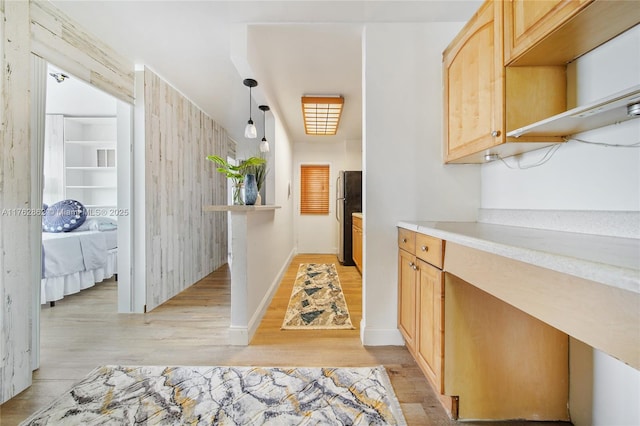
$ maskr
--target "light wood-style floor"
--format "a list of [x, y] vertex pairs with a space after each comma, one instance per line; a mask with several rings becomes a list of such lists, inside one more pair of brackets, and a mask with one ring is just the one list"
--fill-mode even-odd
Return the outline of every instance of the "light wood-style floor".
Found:
[[[230, 346], [227, 341], [230, 312], [230, 274], [226, 265], [151, 312], [144, 314], [116, 314], [116, 282], [108, 281], [58, 302], [54, 308], [43, 307], [41, 318], [41, 367], [34, 373], [32, 386], [0, 407], [0, 425], [15, 425], [46, 405], [99, 365], [251, 365], [274, 366], [364, 366], [385, 365], [409, 425], [439, 425], [458, 424], [449, 419], [418, 367], [404, 347], [363, 347], [360, 341], [359, 328], [362, 312], [361, 278], [356, 268], [341, 266], [334, 255], [297, 255], [291, 263], [250, 345], [246, 347]], [[299, 263], [335, 263], [355, 330], [314, 331], [280, 330]], [[528, 424], [523, 421], [511, 424]]]

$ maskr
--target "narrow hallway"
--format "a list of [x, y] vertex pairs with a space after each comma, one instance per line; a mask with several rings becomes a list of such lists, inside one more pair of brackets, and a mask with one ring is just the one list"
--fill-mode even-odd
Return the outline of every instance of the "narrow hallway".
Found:
[[[114, 307], [117, 302], [116, 281], [109, 281], [77, 294], [66, 297], [53, 308], [42, 308], [42, 367], [35, 372], [32, 386], [0, 407], [0, 425], [16, 425], [37, 410], [45, 406], [99, 365], [171, 365], [196, 366], [209, 365], [232, 366], [326, 366], [335, 367], [385, 365], [408, 425], [457, 424], [450, 420], [416, 364], [404, 346], [365, 347], [360, 343], [359, 328], [362, 312], [361, 278], [356, 268], [341, 266], [334, 255], [303, 254], [294, 257], [250, 346], [229, 346], [228, 341], [228, 328], [230, 313], [230, 274], [227, 264], [151, 312], [144, 314], [116, 314]], [[335, 263], [355, 330], [280, 330], [299, 263]]]

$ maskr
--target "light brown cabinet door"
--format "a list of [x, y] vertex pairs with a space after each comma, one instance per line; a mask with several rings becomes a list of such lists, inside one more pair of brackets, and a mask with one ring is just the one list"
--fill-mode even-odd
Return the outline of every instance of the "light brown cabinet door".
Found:
[[415, 353], [416, 325], [416, 302], [417, 294], [416, 281], [416, 260], [414, 255], [403, 250], [399, 250], [398, 267], [398, 276], [399, 291], [398, 298], [399, 302], [398, 315], [398, 326], [405, 340], [406, 345], [411, 353]]
[[593, 0], [508, 0], [504, 2], [505, 66], [519, 56], [534, 46], [574, 15]]
[[445, 52], [443, 57], [445, 126], [445, 143], [446, 161], [450, 161], [491, 147], [504, 142], [504, 69], [502, 65], [502, 7], [500, 2], [485, 2], [463, 30]]
[[640, 21], [640, 8], [637, 0], [621, 1], [597, 0], [504, 0], [504, 49], [505, 65], [521, 67], [526, 66], [564, 65], [637, 25]]
[[355, 217], [354, 219], [354, 224], [352, 228], [352, 247], [353, 259], [356, 266], [362, 274], [362, 266], [363, 239], [363, 235], [362, 228], [356, 225]]
[[442, 271], [423, 261], [418, 260], [419, 280], [417, 339], [417, 361], [437, 391], [442, 394], [444, 390], [443, 381], [443, 353], [444, 329], [443, 325], [444, 305], [444, 284]]

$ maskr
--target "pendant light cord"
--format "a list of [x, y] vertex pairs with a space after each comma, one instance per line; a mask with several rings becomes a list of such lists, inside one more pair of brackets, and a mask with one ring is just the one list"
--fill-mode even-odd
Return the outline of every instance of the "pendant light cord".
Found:
[[249, 90], [249, 109], [250, 115], [249, 122], [252, 122], [251, 111], [251, 89], [252, 89], [250, 85]]

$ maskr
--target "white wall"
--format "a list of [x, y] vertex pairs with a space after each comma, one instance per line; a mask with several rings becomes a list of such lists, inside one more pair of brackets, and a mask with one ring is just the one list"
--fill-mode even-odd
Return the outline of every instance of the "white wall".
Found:
[[397, 325], [397, 222], [403, 220], [475, 220], [479, 203], [479, 167], [474, 165], [446, 166], [442, 164], [442, 52], [462, 27], [462, 23], [430, 23], [426, 24], [369, 24], [365, 29], [363, 60], [364, 150], [363, 157], [364, 193], [364, 228], [363, 321], [360, 327], [364, 345], [403, 344]]
[[[591, 210], [620, 211], [640, 211], [640, 148], [616, 148], [586, 145], [571, 141], [561, 147], [548, 163], [536, 168], [525, 170], [510, 170], [499, 162], [483, 165], [481, 171], [481, 204], [483, 208], [510, 209]], [[570, 403], [572, 420], [575, 425], [640, 425], [640, 372], [600, 352], [572, 340], [571, 385], [573, 390]], [[636, 27], [579, 59], [569, 67], [571, 97], [575, 97], [578, 104], [584, 104], [640, 83], [640, 27]], [[620, 144], [631, 144], [640, 142], [640, 118], [577, 135], [579, 139]], [[532, 164], [543, 155], [539, 151], [523, 155], [519, 161], [523, 164]], [[519, 159], [508, 159], [508, 163], [515, 163]]]
[[49, 75], [47, 77], [47, 86], [46, 109], [46, 114], [60, 114], [74, 116], [115, 116], [117, 111], [117, 103], [114, 97], [87, 83], [65, 71], [50, 65], [48, 65], [48, 72], [62, 72], [70, 77], [59, 84], [54, 78]]
[[[536, 209], [630, 211], [640, 211], [640, 148], [615, 148], [587, 145], [572, 141], [561, 146], [551, 160], [542, 166], [525, 170], [511, 170], [499, 162], [482, 165], [481, 178], [482, 207], [500, 209]], [[569, 87], [574, 90], [580, 104], [588, 103], [640, 83], [640, 27], [636, 27], [581, 58], [569, 67], [569, 76], [574, 75], [574, 82], [569, 81]], [[610, 143], [627, 144], [640, 142], [640, 118], [577, 135], [579, 139]], [[521, 159], [507, 159], [507, 163], [514, 164], [519, 161], [524, 165], [536, 163], [544, 154], [544, 149], [523, 155]]]
[[362, 170], [362, 139], [353, 139], [351, 140], [346, 140], [343, 147], [344, 151], [342, 170]]
[[285, 259], [294, 252], [294, 230], [291, 224], [293, 223], [294, 209], [293, 194], [289, 192], [289, 188], [292, 183], [294, 173], [293, 166], [293, 154], [294, 150], [293, 145], [289, 138], [278, 117], [275, 117], [274, 129], [274, 133], [270, 140], [271, 142], [271, 151], [273, 155], [272, 169], [268, 177], [273, 179], [274, 191], [274, 204], [282, 207], [277, 211], [270, 237], [274, 245], [274, 252], [272, 256], [281, 261]]
[[[592, 425], [616, 425], [621, 426], [625, 425], [632, 426], [640, 424], [640, 373], [636, 370], [599, 351], [593, 351], [593, 358], [594, 365], [593, 372], [594, 387], [593, 392], [593, 398]], [[574, 422], [574, 426], [580, 426], [588, 424]]]
[[[294, 179], [293, 191], [295, 203], [295, 229], [297, 253], [337, 253], [339, 242], [339, 225], [336, 219], [336, 180], [340, 170], [362, 170], [362, 145], [360, 140], [347, 140], [340, 142], [328, 143], [321, 141], [317, 143], [296, 143], [294, 147]], [[328, 215], [300, 215], [299, 197], [300, 191], [300, 164], [330, 164], [330, 170], [330, 206]]]

